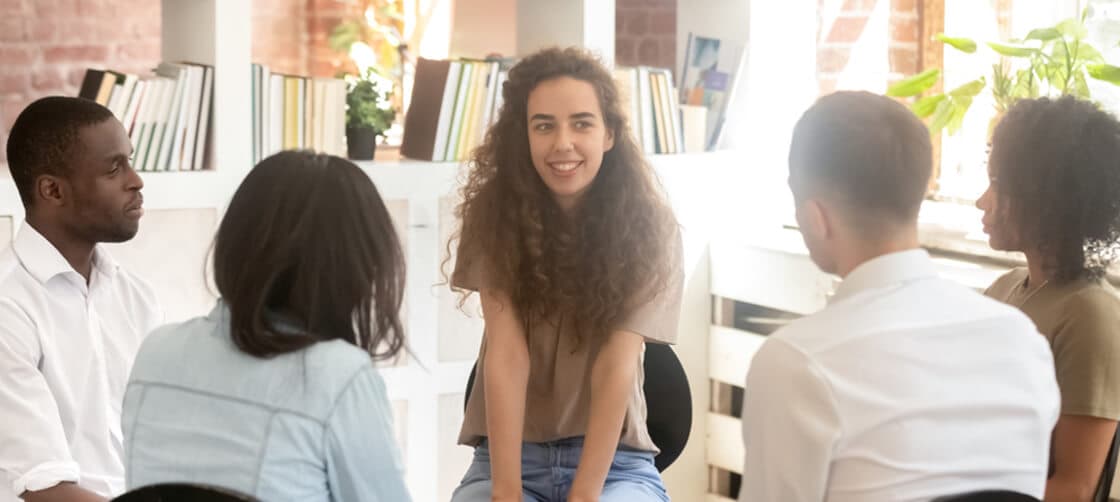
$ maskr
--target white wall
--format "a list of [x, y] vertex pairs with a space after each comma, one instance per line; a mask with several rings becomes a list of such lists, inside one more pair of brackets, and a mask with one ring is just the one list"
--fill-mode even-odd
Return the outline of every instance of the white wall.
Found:
[[689, 32], [701, 36], [729, 41], [745, 48], [748, 39], [749, 29], [749, 16], [751, 0], [678, 0], [677, 19], [677, 38], [676, 65], [673, 69], [674, 76], [678, 78], [684, 61]]
[[615, 46], [615, 0], [518, 0], [517, 15], [517, 55], [526, 55], [543, 48], [554, 46], [579, 46], [584, 47], [595, 53], [608, 65], [613, 65]]

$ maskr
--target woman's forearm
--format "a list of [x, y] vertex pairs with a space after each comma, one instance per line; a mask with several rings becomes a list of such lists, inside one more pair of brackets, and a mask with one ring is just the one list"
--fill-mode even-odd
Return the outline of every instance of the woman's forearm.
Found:
[[617, 448], [624, 418], [636, 375], [643, 339], [637, 335], [627, 332], [615, 332], [599, 354], [592, 366], [591, 379], [591, 399], [587, 431], [579, 464], [572, 488], [573, 496], [587, 500], [596, 500], [603, 487]]
[[521, 496], [521, 452], [527, 384], [529, 373], [529, 357], [524, 347], [508, 346], [490, 346], [484, 366], [485, 400], [492, 478], [495, 496]]

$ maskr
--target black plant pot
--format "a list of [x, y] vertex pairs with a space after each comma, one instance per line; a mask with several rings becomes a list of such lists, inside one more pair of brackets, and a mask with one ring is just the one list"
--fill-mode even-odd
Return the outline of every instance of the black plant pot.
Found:
[[356, 160], [373, 160], [375, 152], [377, 136], [374, 129], [366, 127], [359, 128], [347, 127], [346, 131], [347, 145], [347, 152], [349, 159]]

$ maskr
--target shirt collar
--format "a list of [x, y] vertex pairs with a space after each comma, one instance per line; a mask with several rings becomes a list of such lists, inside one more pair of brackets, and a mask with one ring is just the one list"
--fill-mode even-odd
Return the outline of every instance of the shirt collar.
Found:
[[[58, 275], [70, 272], [77, 273], [60, 253], [57, 248], [38, 231], [25, 221], [22, 225], [12, 246], [21, 263], [38, 282], [45, 284], [51, 279]], [[96, 245], [93, 254], [93, 268], [110, 278], [114, 278], [119, 268], [117, 263], [101, 245]]]
[[863, 263], [850, 272], [837, 289], [830, 302], [836, 302], [863, 291], [880, 288], [921, 279], [937, 277], [938, 273], [928, 253], [923, 248], [891, 253], [874, 258]]

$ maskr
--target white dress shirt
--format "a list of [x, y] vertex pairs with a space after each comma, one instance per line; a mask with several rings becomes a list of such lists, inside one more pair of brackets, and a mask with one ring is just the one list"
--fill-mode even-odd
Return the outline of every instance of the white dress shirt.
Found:
[[926, 501], [936, 497], [985, 489], [1009, 489], [1041, 498], [1046, 482], [1051, 431], [1059, 415], [1059, 396], [1051, 353], [1045, 340], [1023, 313], [939, 276], [926, 251], [915, 250], [890, 254], [865, 262], [847, 277], [825, 310], [797, 320], [770, 336], [753, 359], [747, 378], [743, 410], [743, 432], [746, 456], [740, 498], [741, 502], [878, 502]]
[[120, 416], [127, 375], [143, 337], [162, 319], [151, 288], [136, 277], [121, 269], [100, 246], [96, 247], [89, 283], [69, 265], [57, 249], [29, 224], [24, 223], [11, 247], [0, 254], [0, 451], [0, 502], [16, 501], [23, 491], [45, 489], [64, 481], [77, 482], [82, 487], [108, 497], [121, 493], [124, 487]]

